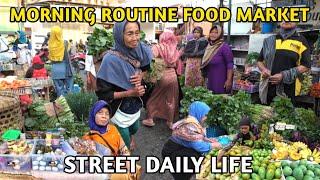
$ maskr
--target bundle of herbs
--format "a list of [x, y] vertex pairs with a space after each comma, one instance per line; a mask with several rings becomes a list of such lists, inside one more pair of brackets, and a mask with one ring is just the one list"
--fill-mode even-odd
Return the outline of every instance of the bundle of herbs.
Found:
[[166, 66], [163, 60], [164, 59], [156, 58], [152, 60], [151, 67], [144, 77], [144, 81], [148, 83], [156, 84], [162, 78], [164, 70], [165, 70]]

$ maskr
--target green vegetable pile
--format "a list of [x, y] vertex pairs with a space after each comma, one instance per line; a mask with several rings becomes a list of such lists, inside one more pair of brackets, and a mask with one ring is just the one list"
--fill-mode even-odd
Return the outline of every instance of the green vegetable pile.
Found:
[[103, 28], [101, 28], [95, 27], [93, 33], [89, 38], [88, 43], [88, 49], [89, 49], [88, 53], [89, 55], [98, 56], [103, 52], [106, 50], [111, 48], [112, 47], [113, 47], [114, 42], [112, 30], [106, 30]]
[[66, 100], [63, 96], [60, 96], [55, 102], [63, 107], [63, 111], [58, 114], [58, 118], [55, 116], [51, 117], [47, 115], [45, 107], [45, 104], [49, 102], [47, 101], [40, 100], [34, 103], [30, 106], [29, 107], [29, 115], [26, 119], [25, 122], [25, 126], [27, 130], [34, 131], [46, 131], [51, 129], [55, 129], [61, 127], [66, 129], [66, 137], [83, 136], [84, 132], [88, 132], [88, 126], [86, 123], [80, 122], [75, 122], [74, 120], [74, 116]]
[[227, 128], [229, 133], [233, 133], [237, 132], [238, 128], [239, 121], [240, 121], [243, 115], [249, 115], [250, 113], [251, 99], [250, 95], [240, 90], [236, 95], [232, 96], [224, 95], [215, 95], [210, 91], [203, 87], [197, 87], [193, 88], [183, 87], [183, 91], [184, 97], [181, 101], [182, 108], [181, 111], [184, 115], [188, 115], [188, 109], [191, 103], [195, 101], [203, 101], [211, 107], [211, 111], [209, 113], [207, 118], [206, 123], [209, 127], [214, 126], [221, 126]]
[[203, 87], [197, 87], [193, 88], [189, 87], [182, 87], [182, 89], [184, 97], [181, 101], [182, 109], [179, 111], [182, 113], [186, 116], [188, 113], [188, 109], [192, 102], [197, 101], [202, 101], [208, 104], [211, 104], [212, 101], [211, 100], [213, 97], [214, 96], [212, 92], [207, 89]]
[[259, 124], [261, 122], [272, 119], [273, 117], [273, 109], [272, 107], [258, 104], [253, 104], [249, 107], [251, 109], [249, 110], [250, 116], [255, 123]]
[[98, 99], [95, 93], [85, 93], [81, 92], [79, 93], [71, 93], [66, 95], [66, 101], [67, 101], [72, 113], [76, 116], [77, 121], [82, 122], [87, 122], [88, 117], [90, 110], [90, 109], [93, 105]]
[[[318, 139], [318, 135], [320, 134], [320, 125], [318, 120], [313, 110], [309, 109], [301, 108], [294, 108], [294, 107], [290, 99], [286, 98], [276, 97], [271, 105], [274, 109], [275, 114], [271, 122], [275, 123], [276, 122], [284, 122], [284, 123], [296, 125], [298, 131], [302, 132], [302, 134], [312, 141]], [[291, 135], [290, 131], [285, 131], [282, 135], [288, 138]]]
[[60, 96], [55, 102], [62, 106], [63, 110], [63, 111], [58, 114], [58, 118], [54, 116], [52, 117], [48, 116], [46, 112], [45, 105], [45, 104], [49, 102], [41, 100], [40, 100], [32, 104], [29, 108], [29, 113], [30, 117], [26, 118], [25, 123], [26, 128], [30, 130], [35, 130], [46, 131], [46, 130], [55, 128], [62, 124], [69, 122], [74, 122], [74, 117], [64, 97]]

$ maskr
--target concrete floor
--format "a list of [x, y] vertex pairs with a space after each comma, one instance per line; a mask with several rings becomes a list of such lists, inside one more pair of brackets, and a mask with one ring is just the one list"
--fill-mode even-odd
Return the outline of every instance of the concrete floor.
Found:
[[[172, 180], [173, 178], [169, 172], [167, 172], [164, 174], [157, 173], [153, 174], [146, 174], [145, 171], [145, 164], [146, 156], [155, 156], [162, 161], [161, 152], [164, 144], [168, 139], [171, 135], [171, 131], [167, 126], [165, 121], [163, 120], [155, 120], [156, 125], [153, 127], [146, 127], [141, 124], [143, 123], [140, 123], [140, 127], [136, 135], [135, 134], [135, 139], [137, 148], [136, 149], [133, 153], [133, 155], [140, 156], [140, 162], [139, 162], [143, 169], [143, 173], [141, 179], [144, 180]], [[144, 119], [145, 115], [145, 111], [142, 111], [141, 119]]]

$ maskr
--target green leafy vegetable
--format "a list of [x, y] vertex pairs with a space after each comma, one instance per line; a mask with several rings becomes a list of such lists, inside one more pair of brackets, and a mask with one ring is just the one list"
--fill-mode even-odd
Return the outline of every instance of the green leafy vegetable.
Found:
[[109, 48], [113, 47], [114, 42], [112, 30], [106, 30], [102, 28], [95, 27], [93, 33], [90, 37], [88, 41], [88, 47], [89, 51], [88, 54], [90, 55], [97, 56], [99, 55], [106, 50], [111, 49]]

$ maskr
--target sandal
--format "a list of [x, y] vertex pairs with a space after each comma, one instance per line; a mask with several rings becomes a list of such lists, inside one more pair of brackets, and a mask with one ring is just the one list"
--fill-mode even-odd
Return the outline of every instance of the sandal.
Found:
[[142, 121], [142, 124], [148, 127], [152, 127], [156, 125], [155, 124], [153, 120], [154, 119], [146, 119]]

